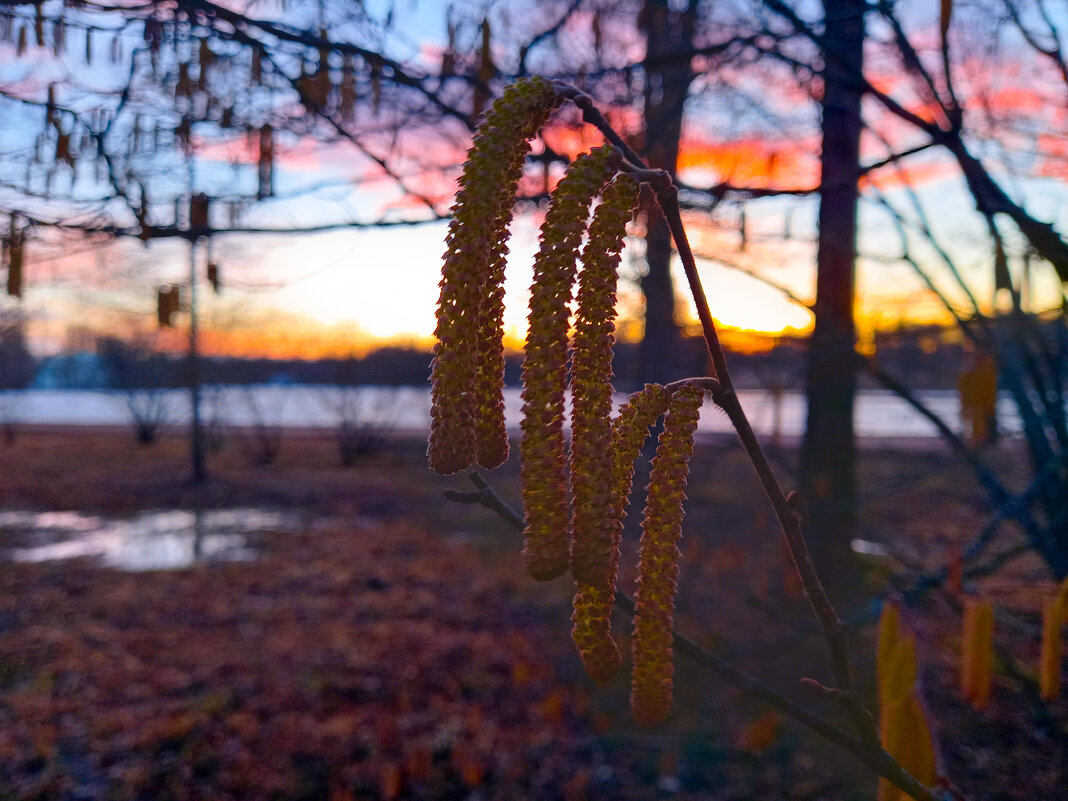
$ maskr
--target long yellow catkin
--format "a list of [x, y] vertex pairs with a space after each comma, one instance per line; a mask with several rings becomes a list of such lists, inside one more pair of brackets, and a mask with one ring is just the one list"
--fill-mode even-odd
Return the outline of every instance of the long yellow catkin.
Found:
[[980, 599], [968, 599], [965, 606], [962, 651], [961, 682], [962, 696], [977, 710], [983, 710], [989, 702], [992, 689], [994, 652], [994, 619], [993, 608], [988, 601]]
[[[884, 746], [889, 754], [895, 758], [902, 767], [924, 785], [931, 786], [937, 781], [936, 759], [932, 734], [925, 714], [917, 693], [913, 691], [897, 701], [889, 711], [890, 723], [884, 730]], [[880, 779], [878, 801], [906, 801], [910, 797], [885, 779]]]
[[1040, 692], [1043, 700], [1050, 701], [1056, 699], [1060, 693], [1062, 656], [1063, 650], [1061, 631], [1063, 620], [1061, 608], [1056, 598], [1046, 602], [1043, 611], [1043, 618], [1039, 676], [1040, 680]]
[[[900, 631], [900, 622], [896, 609], [890, 613], [884, 606], [884, 618], [880, 622], [879, 658], [881, 662], [879, 669], [880, 724], [882, 745], [905, 769], [927, 786], [936, 781], [936, 763], [933, 737], [920, 700], [917, 685], [918, 672], [915, 641], [911, 634]], [[886, 779], [879, 779], [878, 801], [898, 801], [908, 797]], [[896, 640], [889, 647], [885, 644], [893, 632]]]
[[535, 258], [523, 376], [523, 399], [521, 481], [526, 522], [524, 555], [528, 574], [542, 581], [561, 575], [568, 569], [570, 519], [567, 494], [566, 461], [563, 433], [564, 400], [567, 378], [568, 329], [569, 305], [576, 273], [578, 252], [589, 216], [589, 205], [616, 171], [619, 159], [612, 147], [600, 147], [574, 161], [554, 191], [542, 228], [539, 252]]
[[[901, 741], [900, 732], [904, 725], [904, 706], [903, 701], [883, 708], [880, 713], [881, 743], [885, 751], [896, 759], [898, 758], [894, 751], [899, 750]], [[880, 778], [878, 782], [877, 801], [899, 801], [902, 795], [900, 789], [884, 778]]]
[[898, 607], [890, 602], [884, 602], [879, 621], [878, 633], [876, 667], [876, 674], [880, 708], [885, 707], [886, 685], [887, 675], [892, 651], [900, 636], [900, 613]]
[[533, 78], [512, 83], [492, 107], [476, 132], [452, 210], [438, 303], [435, 352], [432, 368], [432, 401], [428, 459], [431, 469], [449, 475], [470, 466], [477, 459], [485, 468], [495, 467], [507, 458], [507, 439], [504, 427], [503, 400], [502, 286], [507, 235], [516, 188], [529, 147], [527, 140], [534, 136], [560, 101], [548, 80]]
[[612, 354], [616, 292], [616, 272], [627, 224], [637, 201], [638, 184], [630, 175], [618, 174], [606, 188], [589, 229], [589, 236], [582, 253], [583, 268], [579, 276], [572, 364], [572, 423], [570, 450], [570, 472], [572, 492], [572, 521], [571, 566], [576, 585], [572, 634], [586, 670], [595, 681], [607, 681], [619, 671], [623, 660], [611, 633], [611, 609], [614, 601], [618, 556], [617, 526], [613, 486], [613, 453], [608, 446], [612, 438]]
[[1062, 620], [1068, 619], [1068, 578], [1064, 578], [1058, 590], [1058, 593], [1054, 600], [1055, 607]]
[[959, 682], [962, 699], [970, 700], [974, 692], [974, 672], [976, 637], [977, 615], [978, 606], [973, 598], [965, 599], [962, 627], [961, 656]]
[[643, 522], [635, 601], [631, 706], [634, 719], [640, 726], [656, 726], [670, 714], [673, 697], [673, 646], [674, 598], [677, 587], [679, 551], [677, 544], [681, 537], [685, 495], [694, 436], [704, 391], [691, 385], [686, 385], [673, 392], [652, 466]]
[[889, 711], [915, 688], [917, 677], [917, 664], [914, 638], [910, 635], [902, 635], [892, 648], [889, 658], [885, 675], [880, 687], [880, 709], [884, 722], [889, 720]]
[[637, 182], [629, 175], [619, 174], [605, 190], [590, 227], [588, 240], [583, 250], [583, 268], [579, 276], [575, 330], [572, 350], [570, 471], [572, 494], [572, 517], [571, 570], [576, 583], [601, 586], [607, 583], [611, 550], [614, 544], [612, 453], [607, 446], [612, 437], [612, 355], [616, 292], [616, 271], [626, 227], [637, 199]]
[[610, 617], [615, 598], [619, 551], [624, 517], [633, 482], [634, 464], [651, 427], [668, 406], [668, 392], [661, 385], [647, 384], [642, 391], [632, 394], [612, 425], [611, 455], [612, 469], [612, 506], [608, 519], [612, 526], [610, 558], [608, 573], [611, 580], [606, 586], [580, 585], [574, 599], [573, 627], [572, 636], [588, 675], [596, 681], [606, 681], [617, 673], [622, 663], [622, 658], [610, 630]]

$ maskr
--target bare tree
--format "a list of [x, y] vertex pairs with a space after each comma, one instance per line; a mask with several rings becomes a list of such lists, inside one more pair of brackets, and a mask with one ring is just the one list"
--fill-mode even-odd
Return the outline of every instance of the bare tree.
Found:
[[269, 465], [276, 462], [282, 446], [284, 430], [282, 421], [286, 400], [279, 387], [264, 385], [240, 385], [233, 388], [236, 410], [241, 416], [234, 428], [235, 438], [253, 465]]
[[17, 311], [6, 310], [0, 317], [0, 424], [3, 428], [4, 441], [10, 444], [14, 443], [18, 434], [18, 408], [22, 400], [21, 393], [33, 380], [35, 369], [34, 360], [27, 347], [25, 339], [23, 315]]
[[126, 340], [110, 337], [100, 339], [97, 344], [97, 351], [111, 389], [124, 403], [132, 421], [137, 441], [144, 446], [154, 444], [167, 426], [174, 422], [177, 414], [175, 388], [181, 385], [180, 369], [171, 357], [154, 351], [143, 336]]

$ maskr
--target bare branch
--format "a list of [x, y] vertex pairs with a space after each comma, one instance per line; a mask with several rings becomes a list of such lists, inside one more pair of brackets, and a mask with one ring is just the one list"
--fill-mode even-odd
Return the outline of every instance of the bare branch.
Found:
[[[849, 753], [875, 773], [885, 778], [920, 801], [937, 801], [937, 796], [918, 782], [876, 743], [873, 747], [851, 736], [815, 713], [676, 631], [673, 633], [675, 653], [706, 669], [747, 695], [765, 702]], [[443, 496], [454, 502], [481, 505], [497, 513], [517, 532], [522, 532], [525, 526], [524, 518], [502, 499], [480, 474], [473, 472], [468, 476], [477, 489], [473, 492], [446, 491]], [[635, 609], [633, 600], [621, 592], [616, 594], [615, 605], [629, 616], [633, 616]]]

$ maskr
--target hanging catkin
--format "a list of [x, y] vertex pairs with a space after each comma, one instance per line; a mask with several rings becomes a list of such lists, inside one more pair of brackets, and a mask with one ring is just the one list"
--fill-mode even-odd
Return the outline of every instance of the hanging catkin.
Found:
[[481, 46], [479, 54], [479, 67], [476, 81], [474, 85], [472, 105], [472, 117], [477, 118], [481, 115], [489, 96], [489, 82], [497, 71], [492, 60], [491, 43], [492, 37], [489, 19], [485, 17], [481, 26]]
[[529, 575], [545, 581], [566, 572], [569, 560], [569, 520], [563, 423], [567, 372], [569, 304], [576, 273], [578, 252], [588, 219], [590, 203], [617, 169], [617, 155], [612, 148], [602, 147], [580, 157], [571, 165], [552, 195], [542, 228], [540, 249], [535, 258], [523, 375], [522, 463], [521, 467], [522, 491], [526, 520], [524, 557]]
[[609, 553], [608, 584], [599, 588], [592, 585], [579, 586], [574, 599], [573, 626], [572, 636], [587, 673], [597, 681], [608, 681], [618, 670], [623, 660], [610, 631], [610, 617], [615, 598], [615, 583], [618, 567], [619, 547], [624, 517], [634, 478], [634, 464], [647, 437], [650, 428], [667, 407], [668, 393], [663, 386], [648, 383], [643, 390], [633, 394], [620, 411], [612, 426], [611, 454], [612, 470], [612, 507], [608, 517], [612, 527], [612, 546]]
[[961, 695], [977, 710], [983, 710], [988, 703], [992, 687], [994, 654], [993, 647], [994, 616], [992, 607], [988, 601], [977, 599], [968, 599], [965, 606], [963, 633], [961, 673]]
[[24, 249], [25, 231], [18, 228], [18, 219], [15, 214], [11, 214], [9, 222], [7, 292], [10, 297], [22, 297]]
[[1063, 650], [1061, 635], [1061, 629], [1063, 621], [1060, 604], [1054, 599], [1046, 602], [1043, 611], [1042, 633], [1039, 676], [1041, 698], [1046, 701], [1054, 700], [1060, 693], [1062, 654]]
[[[930, 785], [936, 781], [934, 742], [928, 722], [919, 698], [917, 661], [915, 641], [912, 635], [901, 631], [896, 607], [889, 604], [884, 607], [883, 617], [880, 622], [880, 634], [878, 660], [880, 736], [883, 748], [923, 784]], [[878, 801], [903, 801], [908, 797], [886, 779], [879, 779]], [[894, 642], [887, 648], [886, 643], [893, 632]]]
[[529, 147], [526, 140], [533, 136], [560, 102], [549, 82], [535, 77], [509, 85], [476, 132], [452, 211], [437, 311], [436, 343], [432, 365], [431, 422], [428, 450], [429, 467], [442, 474], [455, 473], [471, 465], [478, 457], [485, 467], [495, 467], [508, 456], [503, 411], [503, 282], [508, 230], [516, 188]]
[[340, 93], [340, 114], [343, 120], [350, 123], [354, 121], [356, 94], [355, 67], [352, 54], [345, 54], [343, 58], [341, 76]]
[[876, 675], [879, 699], [881, 708], [885, 708], [885, 688], [893, 649], [900, 637], [900, 613], [897, 605], [890, 602], [884, 602], [879, 620], [876, 665]]
[[1062, 620], [1068, 619], [1068, 578], [1064, 578], [1058, 590], [1058, 593], [1054, 600], [1055, 607]]
[[615, 519], [612, 451], [605, 446], [612, 440], [612, 355], [616, 292], [616, 273], [626, 227], [637, 199], [637, 183], [629, 175], [619, 174], [605, 190], [590, 227], [588, 240], [582, 252], [583, 267], [579, 279], [572, 365], [572, 411], [570, 471], [573, 498], [571, 560], [572, 574], [578, 587], [574, 600], [573, 637], [591, 679], [606, 681], [617, 672], [623, 661], [610, 632], [610, 612], [614, 600], [618, 553], [617, 535], [621, 521]]
[[[498, 466], [508, 458], [509, 446], [505, 425], [503, 393], [505, 364], [503, 344], [504, 276], [507, 248], [502, 240], [502, 247], [487, 252], [485, 264], [486, 286], [478, 306], [476, 346], [480, 355], [476, 377], [475, 396], [478, 407], [475, 425], [476, 461], [488, 470]], [[515, 120], [521, 127], [516, 135], [522, 143], [521, 149], [515, 151], [507, 172], [508, 200], [498, 206], [496, 219], [493, 224], [507, 237], [507, 228], [511, 220], [513, 195], [529, 148], [526, 142], [537, 132], [560, 102], [549, 84], [539, 78], [532, 86], [526, 101], [525, 119]], [[496, 113], [496, 103], [487, 116], [486, 125], [492, 124]]]
[[[883, 747], [905, 770], [926, 786], [934, 785], [937, 780], [936, 761], [933, 738], [923, 707], [916, 692], [912, 691], [896, 702], [889, 712], [889, 721], [883, 730]], [[878, 801], [908, 801], [910, 797], [885, 779], [879, 778]]]
[[880, 719], [884, 743], [890, 741], [887, 727], [892, 721], [892, 709], [913, 690], [917, 679], [917, 667], [914, 637], [906, 634], [899, 637], [890, 651], [885, 670], [881, 673], [879, 685]]
[[673, 645], [674, 603], [678, 574], [679, 549], [677, 544], [681, 537], [686, 484], [703, 391], [691, 385], [686, 385], [673, 392], [652, 466], [641, 536], [635, 606], [632, 658], [633, 666], [631, 701], [632, 714], [639, 725], [654, 726], [662, 722], [670, 712], [673, 695]]
[[608, 582], [609, 555], [613, 546], [613, 486], [611, 453], [605, 446], [612, 438], [612, 356], [616, 292], [616, 273], [626, 226], [637, 199], [637, 184], [630, 175], [620, 174], [607, 186], [590, 227], [588, 240], [582, 252], [583, 268], [579, 276], [574, 340], [572, 349], [570, 470], [573, 504], [573, 537], [571, 549], [571, 570], [576, 583], [602, 586]]
[[257, 172], [258, 182], [258, 190], [257, 195], [260, 200], [273, 195], [273, 176], [274, 150], [273, 127], [269, 124], [265, 124], [259, 129], [258, 144], [259, 149], [258, 156], [258, 168]]

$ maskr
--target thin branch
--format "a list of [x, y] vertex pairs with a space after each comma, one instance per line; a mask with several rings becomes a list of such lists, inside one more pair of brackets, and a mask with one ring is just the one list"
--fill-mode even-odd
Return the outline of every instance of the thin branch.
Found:
[[1050, 59], [1060, 73], [1063, 80], [1068, 88], [1068, 63], [1060, 46], [1058, 30], [1041, 0], [1036, 4], [1047, 27], [1047, 32], [1052, 40], [1053, 44], [1047, 47], [1038, 41], [1037, 34], [1024, 24], [1015, 0], [1003, 0], [1006, 10], [1027, 43], [1038, 53]]
[[970, 191], [981, 213], [1008, 215], [1041, 256], [1052, 264], [1062, 282], [1068, 281], [1068, 245], [1053, 225], [1036, 219], [1021, 205], [1013, 200], [993, 177], [979, 159], [970, 152], [963, 140], [961, 126], [951, 126], [949, 130], [924, 119], [869, 82], [861, 70], [856, 70], [838, 49], [829, 44], [825, 38], [799, 17], [795, 10], [781, 0], [763, 0], [764, 4], [794, 26], [795, 30], [813, 42], [827, 58], [833, 59], [852, 71], [851, 79], [856, 86], [875, 99], [893, 114], [924, 132], [937, 144], [944, 146], [955, 158]]
[[[862, 751], [888, 758], [894, 767], [878, 773], [918, 799], [934, 799], [934, 795], [901, 769], [900, 765], [879, 748], [879, 736], [872, 715], [864, 706], [854, 688], [845, 639], [845, 627], [830, 600], [813, 564], [803, 533], [798, 509], [799, 499], [796, 493], [785, 494], [774, 473], [737, 396], [682, 220], [677, 188], [666, 171], [649, 169], [605, 120], [589, 97], [575, 88], [556, 84], [560, 93], [574, 102], [583, 112], [584, 119], [597, 127], [607, 140], [619, 148], [626, 161], [622, 168], [651, 186], [670, 230], [696, 306], [706, 344], [720, 387], [712, 398], [728, 415], [770, 500], [810, 604], [822, 629], [830, 650], [836, 687], [848, 701], [847, 706], [860, 738]], [[897, 782], [906, 776], [909, 788]]]
[[[942, 117], [949, 128], [954, 128], [960, 125], [961, 111], [953, 91], [947, 61], [945, 80], [950, 98], [949, 102], [943, 100], [933, 77], [922, 61], [906, 34], [891, 4], [885, 0], [880, 0], [877, 6], [880, 13], [889, 25], [894, 34], [895, 41], [905, 69], [917, 77], [921, 84], [919, 92], [929, 106], [934, 106]], [[943, 55], [948, 56], [948, 50], [943, 46]]]
[[855, 700], [849, 707], [854, 724], [865, 743], [874, 747], [879, 741], [872, 715], [859, 700], [854, 690], [845, 641], [845, 628], [828, 596], [812, 561], [802, 530], [796, 493], [788, 498], [780, 486], [735, 392], [729, 371], [682, 222], [675, 188], [669, 182], [656, 187], [658, 202], [671, 230], [701, 320], [707, 346], [722, 388], [713, 398], [728, 415], [772, 504], [809, 601], [823, 630], [831, 652], [833, 668], [837, 687]]
[[[711, 187], [699, 187], [676, 181], [679, 190], [689, 195], [703, 196], [709, 198], [712, 207], [729, 195], [738, 195], [753, 199], [769, 197], [790, 196], [800, 197], [820, 193], [825, 188], [821, 185], [805, 188], [788, 189], [765, 187], [753, 187], [735, 184], [729, 181], [723, 181]], [[935, 145], [932, 140], [890, 155], [874, 163], [861, 167], [857, 175], [862, 177], [916, 154], [929, 149]], [[842, 188], [840, 185], [826, 187], [831, 190]]]
[[[675, 630], [673, 637], [675, 653], [710, 671], [746, 695], [762, 700], [849, 753], [875, 773], [891, 782], [920, 801], [938, 801], [938, 797], [909, 774], [886, 752], [877, 743], [873, 746], [855, 738], [810, 710], [701, 646]], [[444, 498], [455, 502], [481, 505], [495, 512], [517, 531], [522, 532], [526, 525], [523, 517], [502, 499], [478, 472], [472, 472], [469, 477], [477, 489], [473, 492], [445, 491]], [[615, 605], [633, 618], [635, 611], [634, 601], [622, 592], [616, 594]], [[845, 699], [844, 693], [838, 698]]]
[[695, 258], [713, 263], [730, 270], [738, 272], [755, 280], [782, 294], [786, 299], [811, 312], [812, 306], [786, 286], [767, 277], [756, 271], [716, 255], [701, 253], [696, 253]]
[[[1046, 482], [1054, 475], [1062, 463], [1054, 459], [1036, 475], [1024, 491], [1006, 500], [985, 523], [969, 546], [959, 556], [964, 563], [976, 560], [992, 542], [1002, 522], [1017, 515], [1019, 510], [1027, 508]], [[948, 565], [912, 578], [910, 586], [902, 590], [905, 599], [911, 604], [923, 593], [944, 583], [949, 575]], [[963, 572], [965, 578], [991, 574], [992, 570], [1006, 561], [1003, 554], [993, 558], [988, 564], [975, 566]], [[1034, 545], [1029, 543], [1024, 546], [1015, 546], [1011, 550], [1012, 558], [1018, 555], [1021, 547], [1024, 551], [1034, 551]]]
[[527, 58], [531, 50], [542, 42], [555, 36], [579, 8], [583, 0], [573, 0], [554, 24], [535, 35], [520, 51], [520, 58], [518, 68], [518, 76], [527, 76]]
[[411, 227], [438, 222], [450, 218], [446, 213], [417, 219], [385, 219], [361, 221], [342, 221], [309, 226], [287, 227], [255, 226], [209, 227], [192, 229], [173, 226], [150, 226], [147, 231], [137, 226], [123, 226], [106, 223], [85, 222], [87, 223], [65, 222], [43, 218], [19, 209], [4, 209], [8, 213], [13, 213], [39, 227], [90, 234], [97, 234], [117, 238], [138, 238], [143, 240], [166, 239], [183, 239], [232, 234], [273, 235], [296, 235], [322, 233], [340, 230], [373, 229]]
[[[429, 76], [421, 76], [410, 72], [399, 62], [388, 58], [377, 52], [359, 46], [333, 41], [305, 31], [290, 28], [281, 24], [249, 17], [222, 5], [204, 0], [179, 0], [179, 5], [200, 10], [210, 19], [216, 17], [232, 25], [235, 33], [240, 33], [242, 28], [254, 28], [279, 40], [317, 49], [324, 48], [343, 54], [357, 56], [382, 70], [384, 77], [397, 84], [414, 89], [421, 94], [442, 113], [461, 121], [469, 128], [473, 127], [473, 121], [470, 115], [442, 101], [437, 91], [427, 87]], [[263, 47], [263, 43], [252, 37], [248, 37]], [[222, 31], [214, 30], [222, 36]]]

